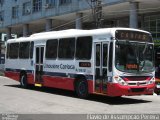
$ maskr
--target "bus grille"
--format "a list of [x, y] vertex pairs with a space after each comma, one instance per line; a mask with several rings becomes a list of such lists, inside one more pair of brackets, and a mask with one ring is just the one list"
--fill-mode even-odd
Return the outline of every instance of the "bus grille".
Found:
[[128, 85], [133, 86], [139, 85], [137, 86], [142, 85], [147, 85], [147, 82], [142, 82], [134, 83], [136, 82], [132, 83], [134, 82], [128, 82]]
[[123, 76], [125, 77], [121, 77], [126, 81], [140, 81], [149, 80], [153, 77], [149, 76]]

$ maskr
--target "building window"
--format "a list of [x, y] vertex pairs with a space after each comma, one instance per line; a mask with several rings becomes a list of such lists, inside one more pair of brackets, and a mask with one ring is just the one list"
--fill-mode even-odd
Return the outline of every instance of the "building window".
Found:
[[59, 3], [61, 5], [69, 4], [73, 1], [71, 0], [60, 0]]
[[14, 6], [16, 7], [12, 7], [12, 18], [18, 18], [18, 12], [19, 6]]
[[42, 0], [33, 0], [33, 12], [37, 12], [42, 10]]
[[4, 0], [0, 0], [0, 5], [3, 5], [4, 4]]
[[[152, 16], [147, 16], [143, 19], [145, 20], [144, 23], [144, 29], [152, 33], [153, 39], [155, 40], [159, 40], [157, 41], [156, 42], [158, 42], [158, 43], [159, 44], [160, 43], [160, 42], [159, 42], [158, 41], [160, 40], [160, 15], [150, 15]], [[155, 45], [158, 44], [156, 43]]]
[[0, 22], [1, 24], [4, 20], [4, 11], [0, 11]]
[[46, 0], [45, 8], [47, 9], [51, 8], [56, 5], [56, 0]]
[[31, 2], [27, 2], [23, 4], [23, 15], [27, 15], [31, 13]]

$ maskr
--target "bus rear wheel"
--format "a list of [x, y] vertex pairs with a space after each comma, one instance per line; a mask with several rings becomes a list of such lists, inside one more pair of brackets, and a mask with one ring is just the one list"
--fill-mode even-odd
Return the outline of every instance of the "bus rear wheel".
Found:
[[76, 84], [75, 88], [76, 94], [79, 96], [77, 97], [83, 98], [83, 99], [88, 97], [88, 84], [86, 80], [80, 79], [76, 81]]
[[26, 74], [22, 74], [20, 78], [20, 84], [22, 88], [27, 88], [28, 86], [27, 79], [27, 75]]

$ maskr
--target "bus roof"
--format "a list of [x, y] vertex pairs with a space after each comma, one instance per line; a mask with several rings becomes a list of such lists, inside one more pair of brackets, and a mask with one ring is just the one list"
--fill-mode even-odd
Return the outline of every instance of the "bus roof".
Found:
[[76, 29], [72, 29], [57, 31], [44, 32], [32, 34], [31, 36], [27, 37], [22, 37], [14, 39], [10, 39], [7, 41], [8, 43], [17, 42], [29, 41], [40, 40], [55, 39], [66, 37], [73, 37], [84, 36], [88, 36], [102, 34], [107, 34], [111, 36], [114, 35], [115, 31], [118, 30], [130, 30], [142, 32], [149, 33], [149, 32], [137, 29], [127, 28], [122, 28], [118, 27], [116, 28], [103, 28], [99, 29], [85, 30]]

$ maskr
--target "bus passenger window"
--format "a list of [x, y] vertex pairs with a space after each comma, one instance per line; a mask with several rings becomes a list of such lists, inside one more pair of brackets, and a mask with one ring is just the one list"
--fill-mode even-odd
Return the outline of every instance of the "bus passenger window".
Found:
[[61, 59], [73, 59], [74, 58], [75, 48], [75, 38], [63, 38], [65, 39], [60, 39], [59, 42], [58, 57]]
[[109, 49], [109, 72], [112, 72], [112, 67], [113, 55], [113, 43], [111, 41]]
[[19, 43], [11, 43], [10, 45], [9, 58], [13, 59], [17, 59], [18, 57], [19, 47]]
[[20, 42], [19, 54], [19, 58], [20, 58], [24, 59], [29, 58], [29, 54], [30, 42], [22, 42], [21, 44]]
[[8, 42], [7, 47], [7, 53], [6, 57], [9, 58], [9, 56], [10, 44]]
[[86, 37], [79, 37], [77, 38], [76, 47], [76, 59], [83, 59], [87, 60], [91, 59], [92, 45], [92, 37], [88, 36]]
[[30, 58], [33, 58], [34, 44], [33, 40], [30, 44]]
[[52, 39], [54, 40], [48, 40], [46, 44], [46, 58], [49, 59], [56, 59], [57, 57], [57, 52], [58, 40], [56, 39]]

